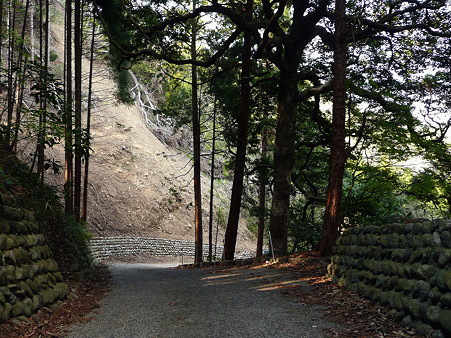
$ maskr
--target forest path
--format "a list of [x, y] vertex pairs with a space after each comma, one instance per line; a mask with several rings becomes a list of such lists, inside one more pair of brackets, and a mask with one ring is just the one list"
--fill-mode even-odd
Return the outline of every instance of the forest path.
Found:
[[321, 337], [325, 335], [322, 329], [336, 327], [336, 324], [325, 322], [318, 307], [302, 304], [291, 298], [284, 296], [277, 287], [281, 283], [290, 285], [303, 283], [293, 278], [289, 273], [273, 269], [252, 267], [223, 270], [213, 269], [178, 269], [168, 264], [112, 264], [111, 267], [114, 286], [94, 315], [94, 319], [89, 322], [73, 327], [69, 337]]

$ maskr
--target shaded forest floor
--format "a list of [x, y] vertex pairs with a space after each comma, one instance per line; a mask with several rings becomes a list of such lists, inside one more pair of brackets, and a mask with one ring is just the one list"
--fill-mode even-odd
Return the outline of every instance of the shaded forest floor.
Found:
[[[324, 307], [323, 314], [326, 320], [337, 322], [346, 328], [342, 331], [330, 330], [324, 334], [329, 337], [417, 337], [415, 330], [404, 327], [390, 317], [388, 309], [371, 302], [334, 284], [326, 274], [327, 263], [324, 259], [316, 258], [314, 254], [299, 254], [293, 256], [308, 258], [294, 263], [286, 263], [255, 265], [254, 269], [268, 267], [289, 273], [311, 286], [307, 289], [300, 286], [281, 284], [277, 286], [281, 293], [288, 297], [293, 297], [301, 303], [312, 305], [320, 305]], [[10, 321], [0, 324], [0, 330], [5, 337], [59, 337], [65, 334], [69, 325], [90, 320], [99, 306], [100, 301], [110, 289], [110, 278], [108, 267], [104, 265], [100, 265], [92, 279], [87, 282], [80, 283], [73, 279], [69, 281], [72, 290], [76, 295], [75, 299], [66, 301], [56, 310], [45, 309], [24, 322]], [[232, 270], [250, 267], [231, 267]]]

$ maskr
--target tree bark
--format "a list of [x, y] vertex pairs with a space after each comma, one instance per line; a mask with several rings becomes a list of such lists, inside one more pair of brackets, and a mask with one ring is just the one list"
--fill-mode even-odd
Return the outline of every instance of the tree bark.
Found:
[[295, 76], [297, 68], [297, 63], [293, 62], [291, 67], [281, 70], [279, 85], [279, 97], [274, 156], [274, 189], [273, 193], [270, 217], [270, 230], [275, 256], [285, 255], [287, 251], [288, 222], [289, 214], [292, 168], [294, 163], [295, 153], [294, 145], [295, 129], [297, 110], [297, 98], [298, 94], [297, 85], [297, 80]]
[[66, 84], [65, 99], [65, 114], [64, 118], [65, 122], [65, 198], [65, 213], [69, 215], [73, 215], [73, 170], [72, 129], [72, 52], [71, 48], [72, 42], [72, 15], [71, 0], [66, 0], [66, 19], [65, 50], [66, 57], [65, 62], [65, 74], [66, 79], [65, 84]]
[[213, 112], [213, 127], [211, 159], [211, 170], [210, 191], [210, 195], [209, 218], [209, 231], [208, 236], [209, 234], [209, 258], [213, 260], [213, 238], [212, 240], [213, 233], [214, 203], [214, 176], [215, 156], [216, 134], [216, 99], [215, 97]]
[[[237, 235], [243, 189], [244, 174], [246, 159], [246, 152], [248, 137], [248, 129], [250, 113], [250, 75], [252, 64], [252, 34], [248, 31], [244, 31], [244, 37], [242, 59], [241, 84], [240, 103], [240, 111], [238, 119], [238, 135], [232, 191], [229, 215], [225, 236], [224, 251], [224, 260], [233, 260], [235, 251]], [[248, 0], [246, 4], [246, 18], [247, 22], [252, 22], [253, 0]]]
[[[267, 179], [260, 176], [259, 191], [259, 202], [258, 227], [257, 240], [256, 257], [261, 257], [263, 252], [264, 231], [265, 225], [265, 217], [266, 195], [266, 183], [265, 180]], [[261, 156], [263, 160], [266, 156], [267, 150], [267, 135], [266, 130], [263, 130], [261, 138]]]
[[4, 27], [3, 18], [5, 9], [5, 5], [4, 1], [6, 0], [0, 0], [0, 67], [3, 67], [3, 39], [4, 31], [3, 33]]
[[[44, 168], [44, 114], [45, 116], [44, 107], [45, 95], [41, 91], [40, 95], [39, 102], [41, 113], [39, 116], [39, 125], [37, 145], [37, 175], [41, 178], [43, 178]], [[39, 58], [39, 62], [41, 66], [44, 66], [44, 55], [45, 43], [44, 32], [45, 28], [44, 15], [44, 4], [43, 0], [39, 0], [39, 49], [40, 53]]]
[[7, 34], [9, 39], [8, 49], [7, 68], [7, 81], [8, 85], [7, 92], [7, 113], [6, 136], [6, 143], [9, 149], [10, 149], [12, 138], [12, 124], [14, 105], [14, 95], [13, 72], [14, 57], [15, 35], [16, 7], [16, 2], [10, 0], [8, 4], [9, 25]]
[[92, 22], [92, 35], [90, 55], [89, 73], [88, 88], [87, 116], [86, 125], [86, 137], [88, 138], [87, 147], [85, 151], [84, 182], [83, 183], [83, 196], [82, 203], [81, 220], [86, 222], [87, 218], [87, 211], [88, 189], [89, 173], [90, 151], [89, 147], [90, 143], [91, 117], [92, 103], [92, 93], [93, 71], [94, 53], [96, 21], [94, 19]]
[[82, 42], [81, 9], [81, 0], [75, 0], [74, 13], [74, 70], [75, 74], [74, 79], [75, 108], [74, 113], [74, 143], [75, 147], [74, 170], [74, 215], [76, 220], [80, 221], [81, 192], [81, 163], [83, 151], [81, 143], [82, 133], [81, 121], [82, 99]]
[[[202, 262], [203, 258], [202, 250], [203, 248], [202, 212], [201, 198], [202, 200], [201, 188], [200, 143], [200, 137], [201, 133], [200, 124], [200, 118], [198, 102], [197, 68], [193, 63], [192, 68], [192, 114], [193, 137], [194, 175], [194, 187], [195, 209], [195, 263]], [[194, 21], [192, 26], [191, 49], [191, 58], [196, 61], [197, 58], [197, 31], [198, 29], [197, 22]], [[195, 10], [198, 1], [193, 0], [193, 10]]]
[[346, 109], [346, 89], [345, 85], [346, 73], [346, 55], [347, 51], [346, 36], [346, 21], [345, 16], [346, 4], [346, 0], [336, 0], [335, 7], [336, 18], [335, 25], [335, 43], [333, 73], [333, 109], [332, 132], [330, 151], [329, 181], [328, 186], [324, 223], [321, 237], [319, 245], [319, 250], [322, 256], [329, 256], [337, 238], [341, 221], [340, 210], [343, 177], [347, 156], [345, 146], [345, 141], [346, 131], [345, 127]]
[[25, 53], [25, 37], [27, 25], [27, 21], [29, 10], [30, 4], [30, 0], [26, 0], [25, 7], [24, 15], [22, 24], [21, 37], [19, 51], [17, 59], [17, 63], [19, 71], [16, 74], [15, 81], [15, 85], [16, 91], [14, 95], [16, 99], [15, 100], [15, 119], [14, 134], [11, 147], [13, 152], [17, 152], [17, 145], [20, 127], [21, 114], [23, 102], [24, 90], [26, 80], [25, 76], [27, 65], [27, 56]]

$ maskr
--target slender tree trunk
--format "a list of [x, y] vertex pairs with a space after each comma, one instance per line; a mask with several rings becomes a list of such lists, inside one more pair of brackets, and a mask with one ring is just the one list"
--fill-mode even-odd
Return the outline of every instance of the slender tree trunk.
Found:
[[[264, 235], [265, 221], [266, 192], [266, 177], [262, 177], [260, 174], [259, 193], [259, 204], [258, 225], [257, 242], [256, 257], [262, 257]], [[266, 130], [263, 130], [261, 138], [261, 153], [262, 159], [266, 157], [267, 149], [267, 135]]]
[[287, 254], [287, 244], [288, 224], [290, 200], [292, 168], [294, 164], [294, 157], [295, 153], [294, 144], [295, 130], [297, 110], [297, 81], [295, 76], [297, 69], [297, 62], [291, 62], [291, 66], [281, 70], [279, 85], [279, 97], [274, 156], [274, 184], [270, 217], [270, 232], [275, 255], [279, 256]]
[[16, 7], [16, 2], [11, 0], [10, 0], [8, 8], [9, 10], [9, 20], [8, 35], [9, 39], [8, 50], [8, 74], [7, 103], [7, 118], [6, 143], [9, 148], [11, 146], [12, 136], [12, 123], [14, 107], [15, 92], [14, 88], [15, 88], [13, 81], [14, 77], [13, 71], [14, 67], [14, 60], [15, 36]]
[[22, 24], [21, 37], [19, 52], [17, 60], [18, 69], [16, 72], [15, 83], [14, 87], [16, 88], [15, 97], [17, 98], [15, 101], [15, 117], [14, 136], [12, 142], [12, 148], [13, 152], [17, 152], [17, 146], [18, 138], [20, 127], [21, 114], [25, 82], [25, 76], [27, 65], [27, 57], [25, 54], [25, 36], [27, 24], [27, 20], [29, 11], [30, 4], [30, 0], [27, 0], [25, 6], [24, 16]]
[[213, 130], [212, 141], [211, 164], [211, 170], [210, 191], [210, 195], [209, 218], [209, 258], [212, 259], [213, 257], [213, 241], [212, 237], [213, 233], [213, 219], [214, 207], [213, 209], [214, 203], [214, 178], [215, 156], [216, 134], [216, 99], [215, 99], [213, 111]]
[[32, 0], [30, 18], [30, 57], [31, 61], [34, 61], [35, 53], [35, 41], [34, 28], [35, 30], [34, 23], [34, 0]]
[[0, 0], [0, 67], [4, 66], [3, 65], [3, 37], [4, 23], [5, 0]]
[[87, 218], [87, 210], [88, 188], [89, 169], [90, 151], [89, 147], [90, 143], [90, 136], [91, 114], [92, 92], [94, 52], [95, 38], [95, 25], [96, 21], [94, 19], [92, 25], [92, 35], [90, 55], [89, 81], [88, 86], [88, 95], [87, 118], [86, 122], [87, 140], [87, 146], [85, 150], [85, 162], [84, 173], [83, 194], [81, 220], [86, 222]]
[[[202, 253], [203, 241], [202, 220], [201, 191], [200, 143], [200, 137], [201, 133], [200, 126], [200, 118], [198, 102], [197, 68], [198, 67], [192, 64], [192, 120], [193, 130], [194, 174], [194, 187], [195, 209], [195, 262], [202, 262], [203, 257]], [[192, 28], [191, 51], [191, 57], [194, 61], [197, 57], [197, 31], [198, 29], [197, 22], [194, 22]], [[197, 5], [197, 1], [193, 0], [193, 10], [195, 10]]]
[[[39, 177], [43, 180], [44, 172], [44, 150], [45, 124], [46, 94], [41, 92], [39, 105], [41, 114], [39, 116], [39, 129], [38, 133], [37, 154], [37, 173]], [[46, 39], [44, 35], [45, 29], [47, 25], [44, 20], [44, 11], [47, 12], [44, 8], [43, 0], [40, 0], [39, 5], [39, 44], [40, 56], [39, 61], [41, 66], [45, 68], [44, 72], [48, 72], [44, 65], [45, 63], [45, 50], [47, 50], [46, 43]]]
[[346, 89], [345, 85], [346, 73], [346, 55], [347, 51], [346, 38], [346, 21], [345, 16], [346, 4], [346, 0], [336, 0], [335, 5], [336, 20], [335, 23], [335, 46], [333, 72], [334, 76], [333, 83], [333, 109], [332, 132], [330, 151], [329, 184], [328, 185], [326, 206], [324, 222], [321, 239], [319, 245], [319, 249], [322, 256], [329, 256], [337, 238], [341, 220], [340, 215], [340, 208], [344, 170], [347, 156], [345, 146], [345, 141], [346, 131], [345, 127], [346, 107]]
[[82, 151], [81, 138], [82, 134], [81, 121], [82, 97], [82, 47], [81, 24], [81, 0], [75, 0], [74, 15], [74, 53], [75, 75], [74, 79], [75, 91], [74, 89], [75, 97], [74, 126], [75, 132], [75, 149], [74, 172], [74, 214], [76, 221], [80, 220], [81, 192], [81, 169]]
[[[49, 45], [50, 41], [49, 37], [50, 31], [49, 23], [50, 19], [49, 10], [49, 0], [45, 0], [45, 14], [44, 31], [45, 35], [44, 58], [45, 85], [45, 90], [47, 91], [48, 84], [47, 84], [49, 64]], [[44, 161], [45, 143], [45, 139], [47, 124], [47, 94], [41, 99], [43, 100], [42, 105], [43, 109], [42, 110], [42, 132], [43, 138], [40, 150], [40, 156], [42, 164], [41, 175], [41, 183], [45, 182], [44, 181]]]
[[[228, 220], [225, 237], [224, 250], [224, 260], [233, 260], [234, 258], [240, 213], [243, 188], [244, 173], [246, 160], [246, 152], [248, 136], [248, 129], [250, 113], [250, 75], [252, 64], [252, 36], [250, 32], [244, 31], [244, 38], [242, 60], [241, 84], [240, 105], [240, 111], [238, 119], [238, 131], [237, 150], [235, 158], [235, 162], [234, 175], [231, 200]], [[246, 21], [252, 22], [253, 0], [248, 0], [246, 4]]]
[[73, 162], [72, 139], [72, 49], [72, 15], [71, 0], [66, 0], [66, 11], [65, 15], [66, 27], [65, 42], [66, 40], [65, 51], [66, 56], [65, 63], [65, 73], [66, 77], [65, 86], [66, 91], [65, 95], [66, 99], [65, 106], [65, 178], [65, 213], [69, 215], [73, 215]]

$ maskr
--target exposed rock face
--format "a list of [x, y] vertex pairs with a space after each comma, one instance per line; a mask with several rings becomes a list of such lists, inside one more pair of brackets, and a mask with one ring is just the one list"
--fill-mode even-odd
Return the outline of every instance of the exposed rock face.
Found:
[[422, 334], [440, 337], [451, 336], [451, 220], [437, 220], [403, 224], [392, 224], [376, 227], [358, 227], [349, 229], [340, 237], [329, 267], [329, 272], [339, 284], [359, 293], [372, 300], [391, 307], [392, 313], [404, 323], [412, 325]]
[[51, 251], [31, 212], [14, 207], [15, 201], [13, 197], [0, 193], [0, 322], [12, 317], [29, 316], [44, 306], [51, 306], [66, 297], [69, 291], [67, 285], [62, 282], [62, 276], [58, 269], [57, 263], [53, 260]]

